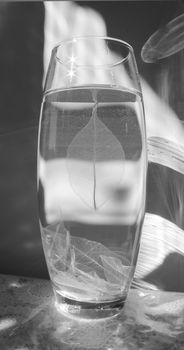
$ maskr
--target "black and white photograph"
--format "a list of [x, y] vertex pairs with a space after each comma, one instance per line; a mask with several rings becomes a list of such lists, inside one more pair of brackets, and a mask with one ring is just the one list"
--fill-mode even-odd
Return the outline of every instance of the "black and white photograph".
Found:
[[91, 0], [11, 1], [1, 0], [0, 5], [0, 222], [0, 350], [184, 350], [184, 0]]

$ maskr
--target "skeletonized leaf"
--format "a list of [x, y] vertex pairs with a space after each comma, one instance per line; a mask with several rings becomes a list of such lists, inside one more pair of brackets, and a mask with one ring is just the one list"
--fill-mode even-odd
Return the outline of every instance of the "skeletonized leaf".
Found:
[[[69, 145], [67, 155], [67, 167], [71, 185], [74, 191], [81, 199], [85, 204], [92, 208], [97, 209], [105, 203], [108, 199], [102, 190], [102, 185], [104, 180], [103, 161], [106, 162], [110, 160], [119, 160], [119, 169], [116, 173], [115, 180], [115, 185], [120, 183], [124, 167], [123, 161], [125, 157], [123, 149], [119, 141], [115, 136], [97, 116], [97, 106], [93, 108], [92, 116], [87, 124], [74, 138], [71, 144]], [[112, 175], [106, 171], [105, 174], [106, 179]]]
[[104, 267], [104, 272], [107, 280], [111, 283], [118, 284], [121, 286], [122, 286], [132, 279], [134, 270], [135, 269], [131, 266], [129, 266], [123, 265], [120, 259], [116, 257], [109, 256], [105, 256], [101, 255], [100, 257], [102, 261], [102, 263]]
[[99, 277], [105, 277], [104, 271], [105, 271], [104, 265], [102, 263], [100, 256], [116, 258], [119, 260], [117, 254], [102, 244], [98, 242], [79, 237], [72, 237], [71, 235], [71, 243], [73, 248], [75, 252], [75, 266], [80, 269], [86, 272], [91, 272], [93, 271], [97, 273]]
[[171, 21], [163, 27], [156, 31], [147, 41], [144, 45], [142, 49], [141, 54], [143, 61], [150, 63], [169, 56], [176, 53], [184, 48], [184, 13]]
[[177, 171], [178, 172], [182, 174], [184, 174], [184, 166], [183, 159], [184, 149], [183, 145], [178, 144], [168, 139], [159, 137], [152, 137], [148, 138], [148, 159], [150, 162], [157, 163]]
[[53, 275], [53, 279], [57, 286], [68, 293], [77, 294], [86, 300], [91, 299], [97, 300], [101, 298], [110, 299], [121, 294], [123, 285], [125, 287], [128, 280], [128, 276], [126, 276], [129, 272], [129, 267], [124, 266], [122, 271], [122, 262], [120, 251], [115, 252], [98, 242], [85, 239], [86, 238], [71, 236], [65, 228], [63, 223], [53, 226], [56, 231], [53, 240], [53, 244], [51, 248], [55, 251], [50, 256], [50, 263]]

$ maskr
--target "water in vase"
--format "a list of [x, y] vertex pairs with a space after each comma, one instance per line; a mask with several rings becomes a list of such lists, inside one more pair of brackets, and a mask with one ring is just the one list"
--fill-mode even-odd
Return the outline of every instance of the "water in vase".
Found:
[[89, 306], [96, 304], [106, 305], [113, 302], [123, 302], [126, 298], [133, 276], [139, 248], [139, 242], [144, 212], [145, 199], [144, 186], [145, 159], [143, 155], [144, 134], [142, 132], [142, 103], [140, 94], [122, 88], [103, 85], [94, 85], [48, 92], [44, 97], [42, 108], [42, 127], [40, 136], [39, 167], [39, 192], [40, 220], [44, 250], [50, 274], [56, 293], [67, 300], [84, 303]]

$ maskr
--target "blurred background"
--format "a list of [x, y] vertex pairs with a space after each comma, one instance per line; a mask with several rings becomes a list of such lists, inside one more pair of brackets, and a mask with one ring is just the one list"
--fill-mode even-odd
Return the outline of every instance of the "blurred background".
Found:
[[[182, 121], [183, 99], [182, 79], [183, 74], [181, 53], [168, 61], [165, 57], [161, 60], [156, 59], [148, 63], [141, 56], [141, 50], [149, 38], [160, 28], [164, 30], [166, 24], [183, 13], [183, 1], [139, 1], [94, 1], [4, 2], [0, 2], [0, 150], [0, 245], [0, 273], [12, 274], [26, 276], [48, 278], [48, 274], [43, 253], [38, 219], [36, 177], [37, 139], [40, 107], [44, 80], [52, 47], [62, 40], [75, 35], [106, 35], [122, 39], [128, 42], [133, 46], [140, 74], [143, 80], [145, 93], [148, 98], [145, 108], [148, 113], [148, 137], [155, 136], [159, 137], [162, 130], [166, 127], [165, 119], [159, 121], [162, 100], [170, 105], [170, 109], [166, 110], [168, 115], [177, 112], [177, 117]], [[162, 259], [160, 265], [153, 268], [143, 276], [146, 281], [152, 283], [166, 290], [173, 290], [184, 291], [184, 283], [182, 275], [183, 267], [183, 253], [178, 254], [177, 249], [173, 248], [170, 255]], [[164, 197], [160, 190], [165, 185], [158, 183], [158, 168], [150, 162], [148, 171], [147, 198], [147, 212], [159, 215], [167, 220], [171, 219], [171, 209], [165, 203], [168, 197]], [[179, 223], [174, 220], [171, 221], [183, 230], [183, 210], [180, 214]], [[172, 141], [177, 127], [172, 123], [168, 126]], [[180, 212], [183, 207], [183, 193], [176, 201], [180, 200]], [[151, 108], [153, 101], [157, 101], [159, 95], [158, 107]], [[178, 191], [182, 188], [183, 179], [180, 175]], [[178, 109], [174, 112], [177, 96], [179, 100]], [[183, 130], [176, 136], [182, 141]], [[154, 119], [154, 123], [150, 122], [149, 117]], [[173, 91], [177, 92], [176, 99]]]

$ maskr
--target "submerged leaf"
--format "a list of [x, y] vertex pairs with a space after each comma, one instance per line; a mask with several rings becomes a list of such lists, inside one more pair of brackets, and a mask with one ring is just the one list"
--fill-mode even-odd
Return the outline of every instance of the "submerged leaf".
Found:
[[121, 290], [119, 285], [112, 284], [106, 281], [102, 278], [99, 278], [97, 274], [84, 273], [82, 270], [76, 269], [76, 273], [75, 275], [71, 273], [67, 272], [58, 272], [53, 279], [55, 284], [65, 293], [63, 294], [69, 293], [71, 298], [71, 295], [79, 300], [81, 298], [84, 300], [89, 300], [89, 301], [93, 300], [106, 299], [110, 299], [121, 294]]
[[[103, 162], [119, 160], [119, 167], [115, 177], [115, 185], [120, 183], [124, 167], [123, 161], [125, 157], [123, 149], [119, 141], [115, 136], [97, 116], [97, 101], [94, 105], [91, 118], [87, 124], [74, 138], [68, 148], [67, 155], [67, 167], [71, 185], [76, 194], [80, 197], [85, 204], [92, 208], [97, 209], [101, 206], [108, 200], [102, 190], [102, 186], [104, 179]], [[106, 178], [111, 177], [106, 171], [105, 176]]]
[[[85, 239], [86, 238], [76, 237], [71, 237], [71, 243], [73, 248], [75, 252], [75, 265], [77, 268], [86, 272], [93, 272], [97, 273], [99, 277], [105, 278], [106, 277], [105, 273], [105, 269], [106, 269], [102, 263], [100, 256], [101, 258], [101, 256], [108, 258], [116, 259], [119, 261], [121, 261], [119, 257], [122, 256], [122, 252], [115, 252], [109, 249], [102, 244], [98, 242]], [[109, 267], [106, 268], [109, 269]]]
[[105, 275], [107, 280], [111, 283], [120, 284], [118, 285], [123, 286], [126, 284], [131, 281], [132, 277], [133, 277], [134, 267], [132, 266], [123, 265], [120, 259], [116, 257], [109, 256], [105, 256], [101, 255], [102, 265], [103, 263]]
[[174, 54], [184, 48], [184, 13], [171, 21], [163, 27], [156, 31], [147, 41], [144, 45], [142, 49], [141, 54], [143, 61], [149, 63], [159, 60]]
[[[119, 257], [121, 256], [120, 251], [114, 252], [109, 249], [99, 242], [91, 241], [81, 237], [68, 236], [68, 231], [63, 233], [63, 224], [61, 224], [61, 233], [58, 224], [57, 229], [57, 233], [55, 236], [57, 247], [57, 260], [55, 255], [50, 257], [50, 262], [54, 276], [53, 277], [54, 283], [60, 288], [66, 290], [66, 293], [78, 293], [84, 295], [86, 294], [85, 298], [92, 298], [96, 300], [99, 298], [104, 298], [108, 299], [122, 294], [132, 277], [132, 271], [130, 271], [130, 266], [126, 266], [122, 265], [122, 258], [125, 264], [126, 259]], [[67, 248], [67, 260], [63, 257], [67, 242], [71, 242]], [[59, 235], [61, 239], [57, 239]], [[59, 250], [61, 254], [59, 258]], [[129, 271], [131, 275], [129, 279]]]
[[52, 237], [52, 244], [49, 243], [48, 246], [45, 246], [45, 250], [48, 251], [49, 257], [49, 258], [52, 262], [53, 267], [56, 269], [60, 269], [64, 271], [71, 262], [70, 241], [70, 235], [69, 231], [65, 228], [64, 224], [61, 222], [62, 223], [53, 225], [52, 230], [48, 227], [44, 229], [44, 234], [48, 235]]

